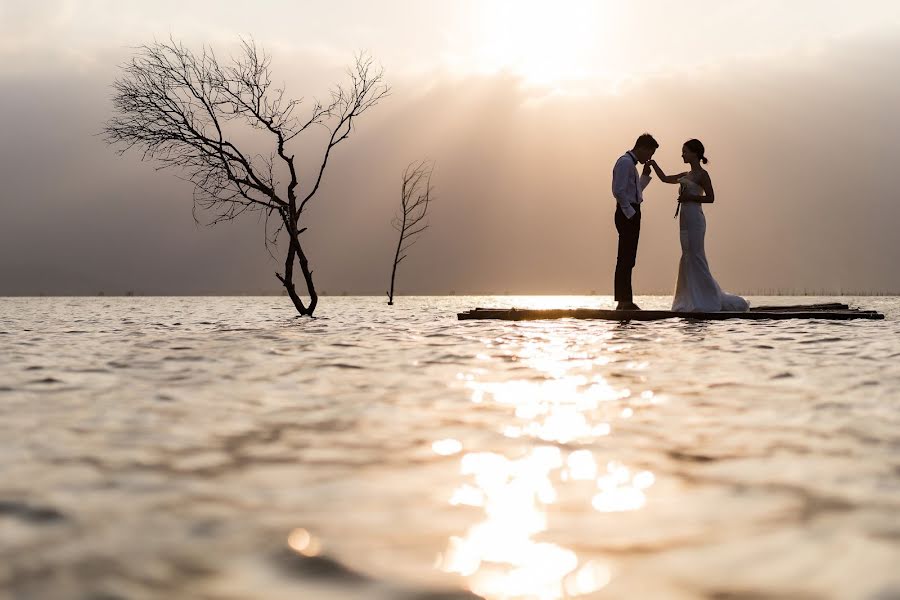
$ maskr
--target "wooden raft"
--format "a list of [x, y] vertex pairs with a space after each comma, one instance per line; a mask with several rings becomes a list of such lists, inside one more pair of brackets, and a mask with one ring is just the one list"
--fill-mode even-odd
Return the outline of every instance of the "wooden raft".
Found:
[[644, 310], [632, 311], [586, 308], [560, 309], [478, 308], [457, 314], [459, 320], [483, 319], [521, 321], [571, 318], [578, 319], [595, 319], [617, 321], [651, 321], [678, 318], [698, 320], [724, 320], [729, 319], [762, 320], [809, 319], [834, 320], [869, 319], [874, 320], [884, 319], [884, 315], [872, 310], [865, 310], [838, 303], [823, 304], [751, 307], [749, 312], [681, 312], [657, 310]]

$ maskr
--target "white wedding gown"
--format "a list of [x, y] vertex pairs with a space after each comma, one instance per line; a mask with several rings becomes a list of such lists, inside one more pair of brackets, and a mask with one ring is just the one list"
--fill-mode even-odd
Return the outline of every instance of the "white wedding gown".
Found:
[[[707, 226], [701, 203], [687, 202], [680, 205], [680, 237], [682, 252], [672, 310], [680, 312], [709, 312], [730, 311], [741, 312], [749, 310], [749, 303], [742, 297], [723, 292], [711, 273], [705, 253], [704, 240]], [[683, 192], [691, 194], [703, 194], [703, 188], [686, 177], [679, 179]]]

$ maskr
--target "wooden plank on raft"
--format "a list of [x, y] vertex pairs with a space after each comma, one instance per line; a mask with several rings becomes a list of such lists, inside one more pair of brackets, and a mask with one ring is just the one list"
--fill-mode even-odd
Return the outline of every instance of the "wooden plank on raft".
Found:
[[820, 303], [822, 304], [799, 305], [767, 306], [751, 307], [750, 311], [773, 311], [796, 310], [798, 309], [803, 310], [829, 311], [830, 310], [852, 310], [847, 304], [837, 303]]
[[471, 320], [478, 319], [519, 321], [524, 320], [540, 320], [569, 318], [580, 319], [593, 319], [617, 321], [651, 321], [677, 318], [697, 320], [777, 320], [800, 319], [841, 320], [865, 319], [874, 320], [884, 319], [884, 315], [872, 310], [864, 310], [837, 304], [799, 306], [762, 307], [746, 312], [681, 312], [654, 310], [629, 311], [587, 308], [559, 309], [478, 308], [458, 314], [458, 320]]

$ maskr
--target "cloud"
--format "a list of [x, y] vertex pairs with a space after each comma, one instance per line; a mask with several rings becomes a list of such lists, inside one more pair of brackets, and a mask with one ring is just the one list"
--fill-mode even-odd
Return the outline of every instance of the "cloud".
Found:
[[[718, 201], [707, 209], [710, 264], [724, 286], [735, 291], [798, 290], [900, 291], [900, 244], [893, 228], [900, 219], [900, 172], [892, 162], [900, 150], [900, 86], [890, 74], [900, 59], [900, 41], [889, 38], [851, 40], [789, 62], [751, 60], [693, 74], [644, 80], [612, 94], [556, 95], [524, 86], [513, 76], [438, 78], [423, 89], [414, 81], [398, 81], [390, 100], [364, 117], [357, 132], [336, 154], [309, 215], [309, 250], [320, 291], [383, 294], [389, 276], [394, 234], [389, 221], [398, 204], [400, 172], [408, 162], [424, 157], [437, 161], [432, 225], [398, 273], [399, 293], [523, 293], [610, 292], [615, 258], [614, 205], [609, 191], [611, 165], [641, 131], [651, 130], [663, 144], [657, 158], [668, 171], [680, 170], [680, 143], [699, 136], [707, 146]], [[67, 293], [254, 293], [279, 291], [273, 272], [280, 267], [263, 248], [262, 225], [252, 218], [210, 229], [194, 226], [189, 185], [132, 157], [119, 158], [94, 135], [109, 114], [109, 87], [118, 57], [108, 56], [85, 73], [6, 74], [3, 79], [0, 125], [8, 139], [0, 148], [0, 294]], [[638, 292], [669, 293], [674, 283], [679, 251], [673, 187], [656, 182], [649, 187], [636, 278]], [[339, 74], [296, 56], [285, 74], [289, 89], [311, 95]], [[318, 139], [296, 152], [312, 161]]]
[[48, 0], [40, 2], [17, 2], [0, 0], [0, 57], [2, 64], [0, 72], [22, 72], [48, 59], [58, 60], [67, 54], [71, 53], [71, 49], [59, 44], [60, 38], [75, 14], [75, 3], [71, 0]]

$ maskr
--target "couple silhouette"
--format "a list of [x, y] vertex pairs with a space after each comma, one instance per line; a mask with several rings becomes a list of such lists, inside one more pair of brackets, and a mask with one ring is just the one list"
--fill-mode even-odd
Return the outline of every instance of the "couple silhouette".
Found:
[[[679, 185], [676, 212], [679, 221], [681, 256], [671, 311], [682, 312], [711, 312], [728, 311], [741, 312], [749, 310], [749, 304], [744, 298], [723, 292], [710, 271], [704, 245], [706, 226], [702, 205], [714, 202], [715, 196], [709, 172], [701, 166], [708, 162], [703, 144], [697, 139], [688, 140], [682, 147], [682, 160], [691, 167], [689, 171], [670, 176], [652, 159], [660, 144], [647, 132], [638, 137], [633, 148], [621, 156], [614, 165], [612, 177], [612, 193], [616, 200], [615, 223], [618, 234], [618, 250], [614, 281], [616, 310], [641, 310], [633, 301], [632, 273], [635, 266], [640, 234], [643, 191], [651, 182], [653, 171], [663, 183]], [[639, 163], [643, 165], [640, 174], [637, 167]]]

